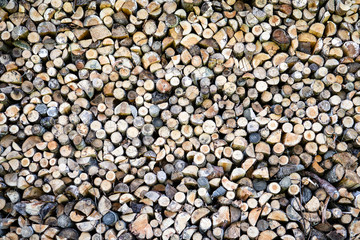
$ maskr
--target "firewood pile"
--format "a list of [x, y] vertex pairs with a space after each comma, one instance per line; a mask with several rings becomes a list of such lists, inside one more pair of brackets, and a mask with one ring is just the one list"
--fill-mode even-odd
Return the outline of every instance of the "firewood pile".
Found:
[[95, 0], [0, 0], [0, 237], [4, 240], [28, 239], [33, 240], [64, 239], [75, 240], [189, 239], [199, 240], [248, 239], [267, 240], [360, 240], [360, 55], [360, 41], [359, 0], [252, 0]]

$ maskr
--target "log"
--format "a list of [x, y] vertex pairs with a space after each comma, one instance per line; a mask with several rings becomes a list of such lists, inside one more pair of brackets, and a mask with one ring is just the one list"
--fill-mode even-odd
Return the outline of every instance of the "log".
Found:
[[340, 195], [337, 189], [332, 185], [328, 182], [326, 180], [322, 179], [315, 174], [311, 172], [307, 172], [306, 170], [305, 175], [314, 178], [320, 185], [320, 186], [324, 188], [331, 198], [335, 200], [339, 198]]

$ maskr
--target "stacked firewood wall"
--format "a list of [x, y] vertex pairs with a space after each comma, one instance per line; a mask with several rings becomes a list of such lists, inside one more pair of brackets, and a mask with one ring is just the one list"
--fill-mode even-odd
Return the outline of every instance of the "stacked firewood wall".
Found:
[[74, 0], [0, 0], [0, 237], [5, 240], [27, 239], [34, 240], [62, 239], [77, 240], [185, 239], [204, 240], [238, 239], [329, 240], [360, 239], [360, 166], [360, 41], [359, 0], [255, 0], [251, 1], [229, 0]]

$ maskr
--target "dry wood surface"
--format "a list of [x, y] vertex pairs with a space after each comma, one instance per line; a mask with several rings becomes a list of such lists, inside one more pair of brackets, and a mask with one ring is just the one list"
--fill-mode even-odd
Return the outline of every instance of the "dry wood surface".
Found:
[[221, 240], [225, 239], [256, 240], [360, 240], [360, 19], [360, 0], [66, 0], [0, 0], [0, 240], [103, 240], [163, 239], [168, 240]]

